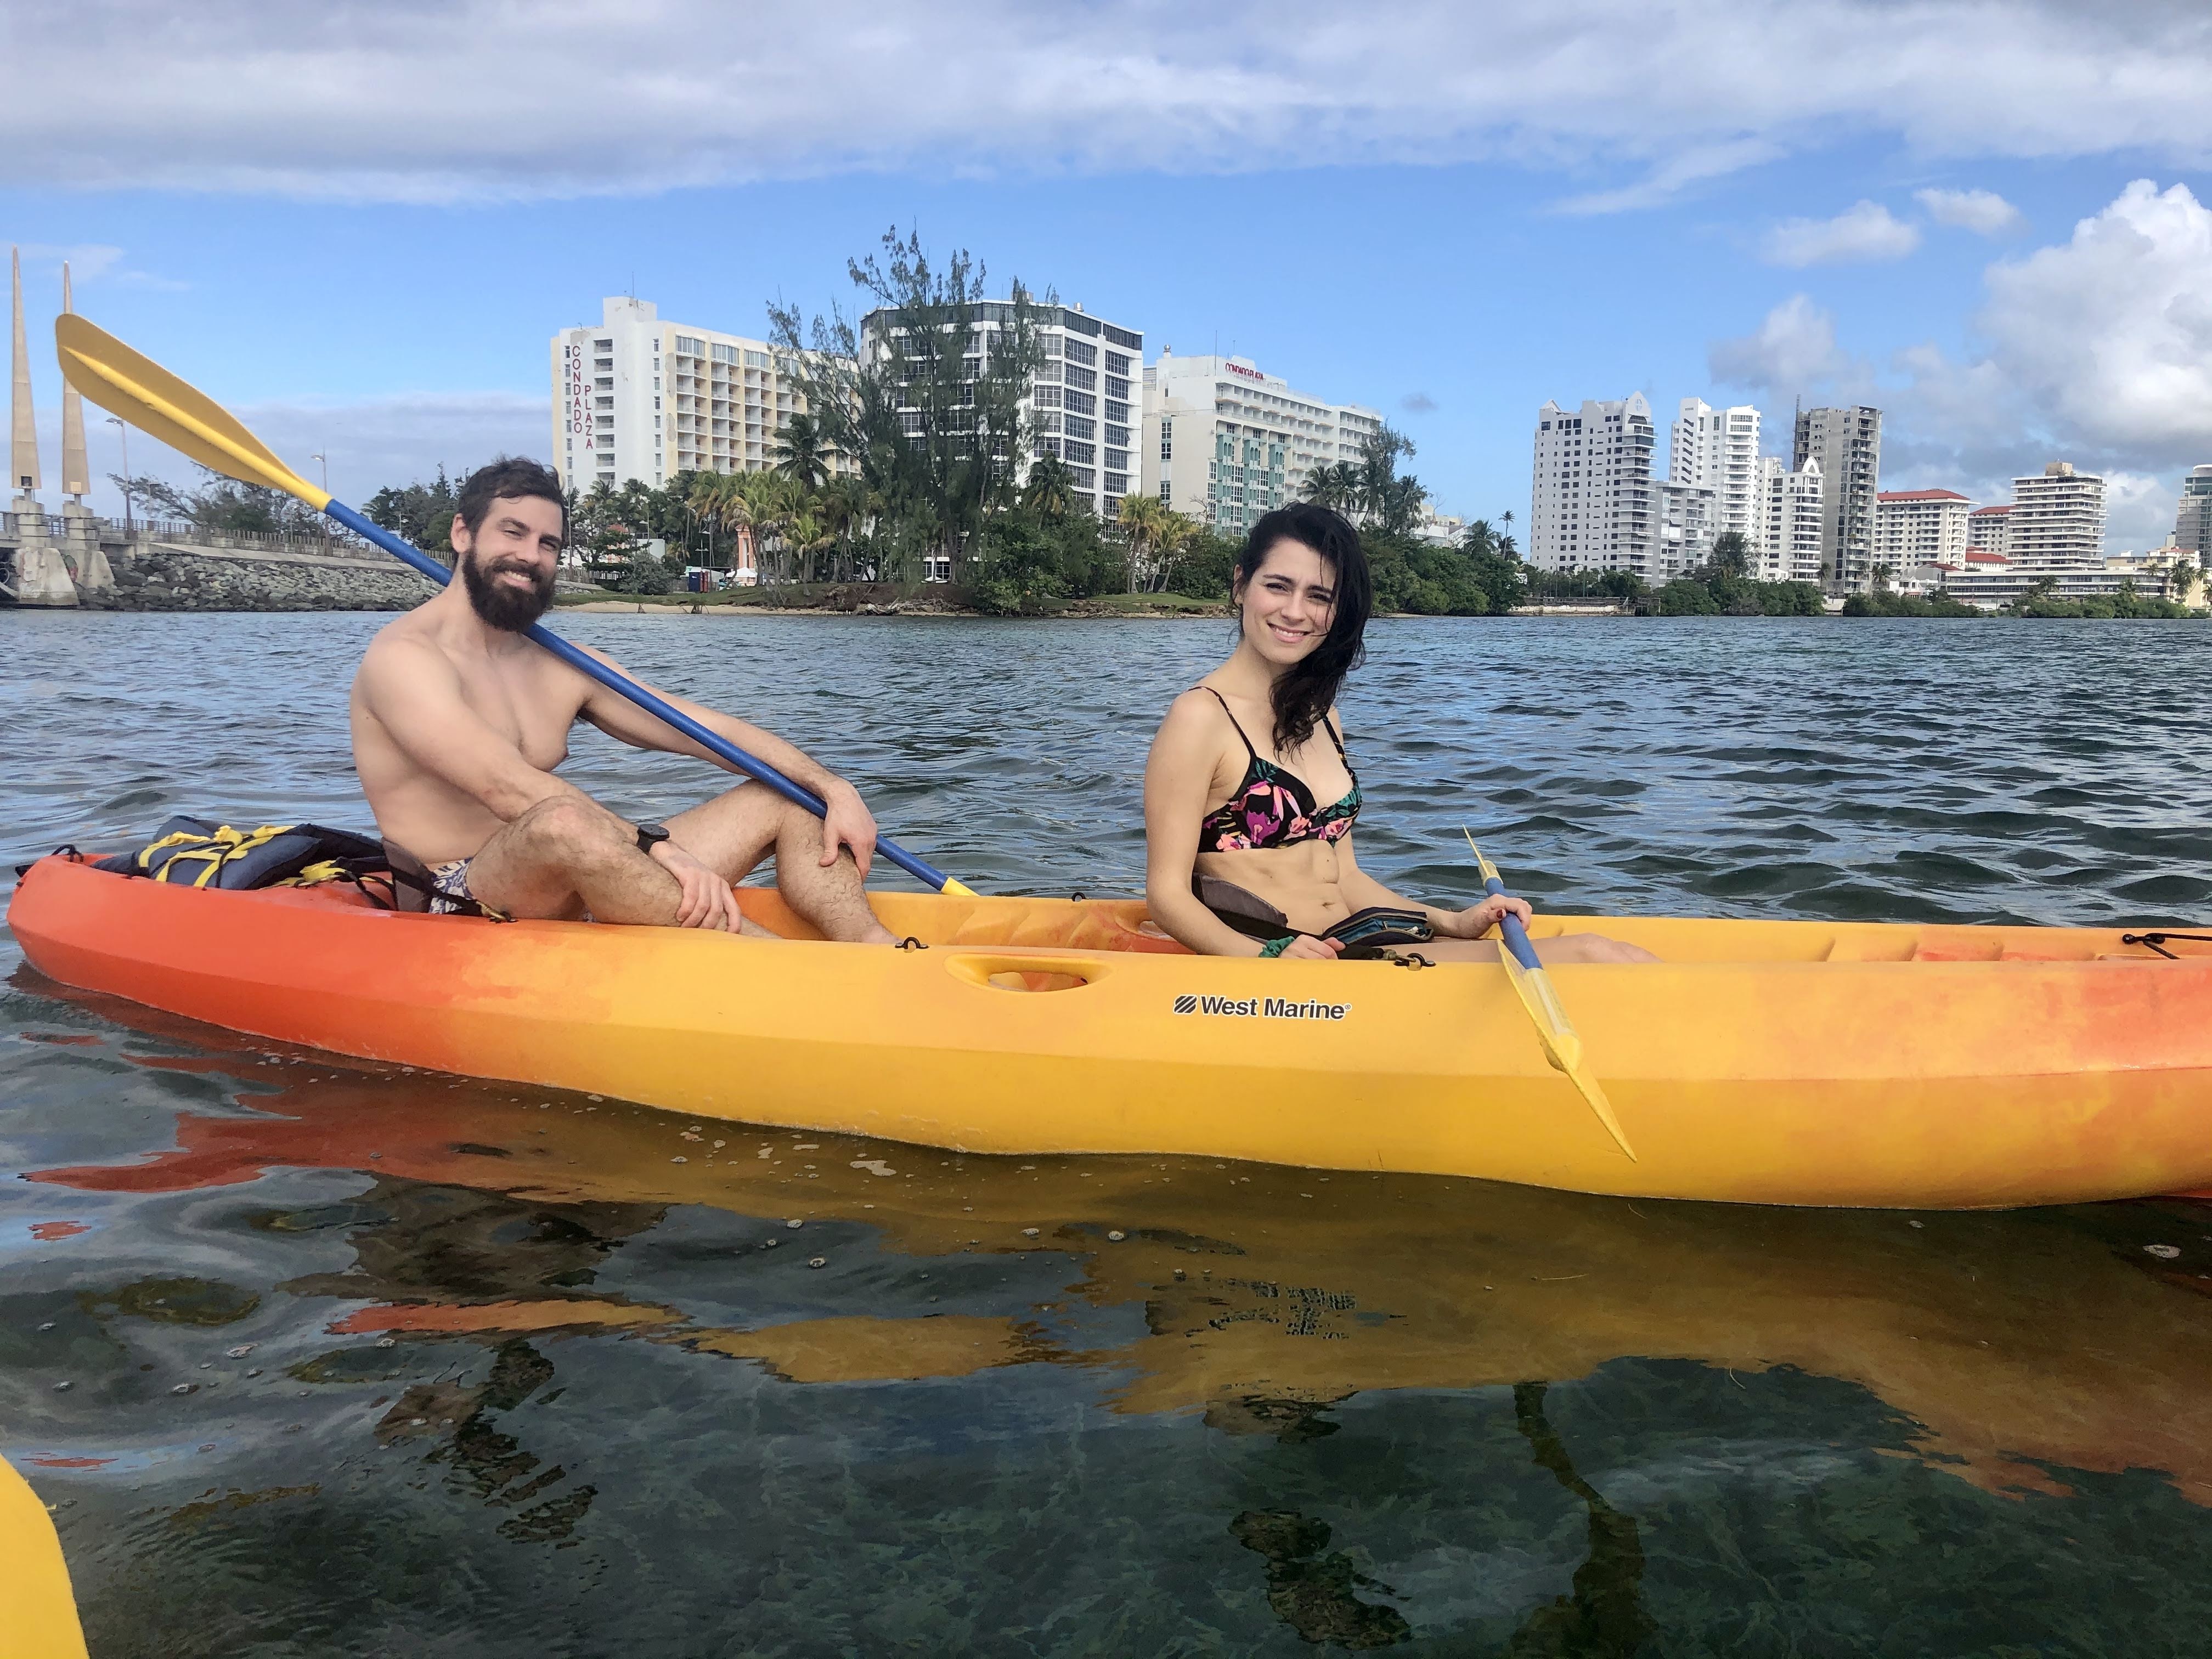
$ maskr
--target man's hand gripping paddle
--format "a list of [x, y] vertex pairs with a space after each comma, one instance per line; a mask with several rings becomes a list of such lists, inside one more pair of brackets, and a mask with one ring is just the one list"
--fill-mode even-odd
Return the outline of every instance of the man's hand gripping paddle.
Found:
[[[78, 315], [64, 314], [56, 319], [57, 349], [64, 376], [82, 395], [176, 450], [228, 477], [288, 493], [366, 538], [441, 586], [451, 580], [451, 570], [301, 477], [215, 401]], [[541, 626], [532, 625], [527, 636], [560, 659], [653, 714], [726, 763], [820, 817], [826, 803], [811, 791], [722, 738], [620, 673]], [[878, 838], [877, 851], [934, 890], [968, 896], [972, 890], [887, 838]]]
[[[1572, 1081], [1610, 1135], [1632, 1162], [1637, 1158], [1600, 1085], [1585, 1064], [1581, 1040], [1568, 1019], [1554, 987], [1535, 952], [1520, 918], [1510, 913], [1500, 918], [1501, 960], [1515, 991], [1534, 1025], [1548, 1061]], [[1479, 865], [1486, 891], [1493, 896], [1505, 896], [1501, 877], [1463, 827], [1462, 832]]]

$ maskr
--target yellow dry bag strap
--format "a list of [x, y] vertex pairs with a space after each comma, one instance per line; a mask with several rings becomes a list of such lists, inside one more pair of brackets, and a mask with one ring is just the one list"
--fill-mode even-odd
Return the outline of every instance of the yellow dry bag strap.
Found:
[[[204, 889], [223, 865], [245, 855], [292, 829], [291, 825], [262, 825], [247, 834], [226, 824], [218, 827], [212, 837], [177, 831], [155, 842], [140, 854], [138, 862], [156, 881], [169, 882], [179, 866], [193, 862], [202, 866], [189, 884]], [[184, 848], [171, 854], [157, 871], [151, 869], [149, 862], [155, 854], [172, 845]]]

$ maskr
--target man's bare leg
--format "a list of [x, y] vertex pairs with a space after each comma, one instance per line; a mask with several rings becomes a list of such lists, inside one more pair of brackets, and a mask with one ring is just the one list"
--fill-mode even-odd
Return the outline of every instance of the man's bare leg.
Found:
[[811, 813], [760, 786], [740, 786], [665, 821], [672, 837], [684, 849], [735, 884], [766, 856], [775, 856], [779, 891], [790, 908], [831, 940], [886, 944], [896, 942], [870, 908], [860, 874], [849, 853], [842, 850], [836, 864], [821, 865], [821, 823]]
[[512, 916], [527, 919], [577, 919], [587, 910], [596, 921], [631, 925], [673, 926], [678, 916], [683, 890], [674, 876], [635, 847], [634, 827], [588, 800], [565, 797], [541, 802], [504, 826], [488, 841], [469, 865], [469, 887], [481, 902]]

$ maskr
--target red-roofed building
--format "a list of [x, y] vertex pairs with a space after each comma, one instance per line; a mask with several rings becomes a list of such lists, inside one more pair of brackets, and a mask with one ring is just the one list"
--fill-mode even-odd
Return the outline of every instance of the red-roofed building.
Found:
[[1968, 545], [1967, 520], [1974, 505], [1969, 498], [1945, 489], [1883, 492], [1876, 497], [1872, 542], [1873, 564], [1887, 568], [1892, 580], [1906, 586], [1901, 579], [1919, 568], [1958, 562]]

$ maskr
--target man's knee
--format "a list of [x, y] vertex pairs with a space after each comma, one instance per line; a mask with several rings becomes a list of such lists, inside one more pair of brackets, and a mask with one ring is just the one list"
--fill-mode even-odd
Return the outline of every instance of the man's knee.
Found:
[[589, 803], [570, 798], [558, 797], [538, 803], [509, 824], [509, 835], [518, 849], [533, 857], [567, 861], [603, 854], [619, 847], [618, 827], [605, 811]]

